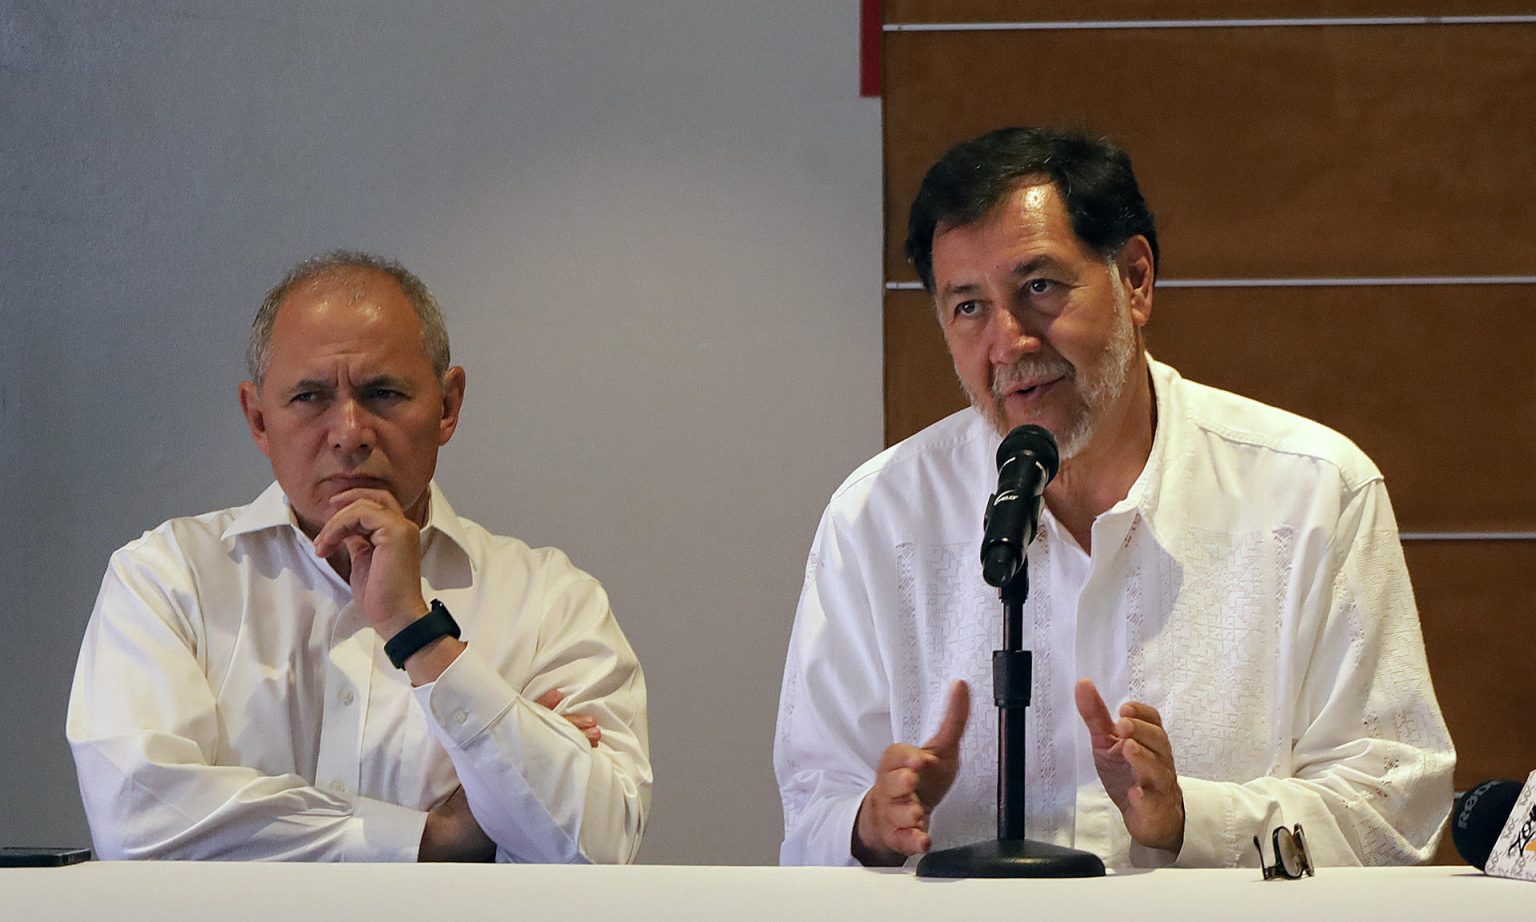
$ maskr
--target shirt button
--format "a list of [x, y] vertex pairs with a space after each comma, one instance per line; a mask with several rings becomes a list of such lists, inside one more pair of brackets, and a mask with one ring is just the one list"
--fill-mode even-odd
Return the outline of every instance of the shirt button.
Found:
[[344, 705], [349, 705], [353, 704], [355, 697], [351, 690], [345, 690], [340, 694], [340, 699]]
[[463, 724], [466, 722], [468, 715], [464, 710], [460, 709], [453, 712], [452, 717], [455, 723], [459, 724]]

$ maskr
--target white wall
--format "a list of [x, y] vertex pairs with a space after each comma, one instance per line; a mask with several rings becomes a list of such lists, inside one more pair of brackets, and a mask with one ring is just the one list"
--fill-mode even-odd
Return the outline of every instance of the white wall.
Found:
[[270, 476], [244, 431], [234, 402], [246, 326], [260, 296], [296, 259], [338, 245], [397, 255], [440, 295], [470, 387], [464, 422], [438, 474], [461, 512], [534, 544], [556, 544], [603, 581], [650, 678], [656, 793], [642, 861], [686, 863], [772, 863], [781, 827], [770, 756], [779, 673], [806, 552], [822, 504], [843, 475], [881, 446], [879, 102], [857, 97], [857, 4], [821, 2], [249, 2], [0, 2], [0, 509], [0, 693], [6, 717], [0, 754], [0, 844], [87, 841], [62, 726], [73, 658], [109, 552], [165, 518], [246, 501]]

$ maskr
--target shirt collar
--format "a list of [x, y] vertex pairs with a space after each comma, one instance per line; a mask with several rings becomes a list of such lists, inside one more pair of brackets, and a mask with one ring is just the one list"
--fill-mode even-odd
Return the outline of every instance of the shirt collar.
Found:
[[1147, 356], [1156, 413], [1153, 442], [1145, 466], [1128, 491], [1126, 497], [1106, 511], [1105, 516], [1118, 516], [1139, 513], [1149, 516], [1156, 507], [1163, 478], [1168, 465], [1175, 438], [1174, 431], [1178, 423], [1174, 418], [1174, 404], [1172, 392], [1179, 378], [1177, 371], [1169, 366]]
[[1104, 538], [1116, 544], [1121, 543], [1138, 518], [1152, 515], [1158, 501], [1162, 482], [1173, 440], [1170, 434], [1174, 427], [1171, 391], [1178, 377], [1174, 369], [1147, 356], [1156, 413], [1153, 442], [1146, 462], [1124, 497], [1095, 519], [1094, 529], [1096, 533], [1093, 546], [1097, 549]]
[[272, 528], [291, 526], [297, 531], [298, 525], [280, 485], [274, 480], [255, 500], [240, 511], [221, 536], [223, 540]]
[[[224, 540], [274, 528], [291, 527], [296, 534], [303, 535], [288, 499], [279, 484], [274, 481], [251, 503], [242, 509], [220, 537]], [[434, 531], [440, 532], [468, 556], [469, 546], [465, 529], [461, 520], [454, 511], [441, 490], [434, 481], [429, 484], [430, 496], [427, 521], [422, 530], [424, 538]]]
[[468, 557], [472, 560], [468, 538], [463, 522], [454, 511], [442, 491], [433, 480], [429, 485], [430, 497], [427, 522], [423, 529], [424, 535], [436, 530], [450, 540]]

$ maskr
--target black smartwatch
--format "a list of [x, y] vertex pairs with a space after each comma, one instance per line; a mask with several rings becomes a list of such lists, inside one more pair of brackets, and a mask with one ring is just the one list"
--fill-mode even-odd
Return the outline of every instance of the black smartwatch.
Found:
[[384, 651], [391, 663], [398, 669], [405, 669], [405, 661], [427, 644], [445, 635], [458, 639], [461, 635], [460, 628], [444, 605], [439, 600], [433, 600], [427, 613], [402, 629], [385, 643]]

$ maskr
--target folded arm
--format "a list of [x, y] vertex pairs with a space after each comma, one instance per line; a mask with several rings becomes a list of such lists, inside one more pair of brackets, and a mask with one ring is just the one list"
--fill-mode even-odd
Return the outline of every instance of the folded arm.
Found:
[[[579, 573], [554, 590], [540, 633], [534, 672], [524, 689], [512, 688], [491, 658], [471, 642], [434, 683], [416, 689], [417, 700], [428, 715], [432, 732], [452, 760], [476, 820], [498, 847], [498, 859], [519, 861], [623, 863], [635, 859], [647, 813], [651, 780], [645, 721], [645, 685], [637, 661], [614, 621], [603, 590], [591, 578]], [[544, 706], [554, 692], [555, 709]]]

